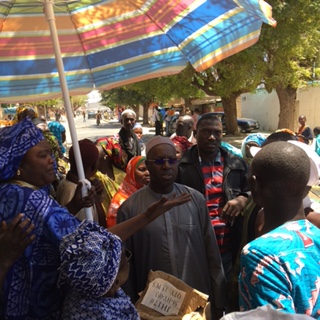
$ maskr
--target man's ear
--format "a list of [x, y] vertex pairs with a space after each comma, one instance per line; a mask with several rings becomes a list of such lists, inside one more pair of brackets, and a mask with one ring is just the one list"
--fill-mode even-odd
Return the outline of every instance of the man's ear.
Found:
[[194, 138], [198, 138], [196, 136], [197, 134], [197, 130], [195, 129], [194, 128], [193, 133]]
[[306, 197], [311, 189], [311, 186], [306, 186], [303, 194], [303, 199]]
[[259, 183], [256, 176], [255, 175], [251, 175], [248, 180], [249, 186], [254, 202], [258, 205], [263, 206], [262, 202], [261, 193], [261, 189], [259, 185]]

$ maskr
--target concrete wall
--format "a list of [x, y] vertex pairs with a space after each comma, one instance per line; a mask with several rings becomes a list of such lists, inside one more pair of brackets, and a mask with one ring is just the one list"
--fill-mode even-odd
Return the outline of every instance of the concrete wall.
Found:
[[[238, 114], [239, 117], [243, 117], [254, 118], [260, 122], [260, 127], [259, 131], [276, 131], [278, 124], [278, 119], [280, 108], [278, 97], [275, 91], [269, 94], [263, 89], [259, 89], [253, 94], [248, 93], [241, 95], [239, 103], [241, 104], [241, 115]], [[306, 89], [298, 89], [297, 94], [297, 105], [296, 118], [301, 114], [305, 115], [307, 119], [307, 123], [312, 128], [316, 126], [320, 126], [320, 87], [310, 87]], [[297, 118], [296, 129], [299, 126]]]
[[304, 114], [307, 119], [307, 123], [311, 126], [309, 127], [314, 128], [316, 126], [320, 126], [320, 87], [310, 87], [306, 89], [299, 89], [298, 92], [297, 98], [299, 101], [300, 106], [299, 107], [299, 115]]

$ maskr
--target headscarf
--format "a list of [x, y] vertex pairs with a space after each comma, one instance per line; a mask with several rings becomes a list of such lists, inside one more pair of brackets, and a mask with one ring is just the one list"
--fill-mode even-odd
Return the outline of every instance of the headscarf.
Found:
[[[79, 146], [84, 170], [90, 168], [95, 164], [96, 164], [99, 158], [99, 152], [96, 146], [91, 140], [87, 139], [84, 139], [79, 141]], [[69, 159], [70, 165], [72, 169], [76, 168], [76, 162], [74, 154], [74, 150], [73, 146], [72, 146], [69, 151]]]
[[246, 158], [246, 151], [245, 149], [247, 144], [249, 143], [253, 143], [257, 144], [257, 146], [261, 147], [261, 146], [266, 139], [266, 137], [260, 133], [251, 133], [253, 134], [249, 134], [245, 139], [243, 139], [241, 148], [241, 152], [243, 157]]
[[50, 146], [52, 150], [53, 155], [57, 164], [59, 163], [60, 157], [62, 157], [62, 155], [58, 140], [57, 139], [51, 132], [48, 127], [45, 119], [37, 117], [36, 118], [32, 118], [32, 120], [33, 124], [37, 126], [40, 130], [41, 129], [45, 139], [46, 139]]
[[12, 121], [13, 124], [15, 124], [22, 121], [23, 120], [28, 116], [31, 116], [28, 114], [32, 113], [35, 114], [31, 117], [38, 117], [38, 115], [34, 108], [33, 108], [29, 106], [19, 106], [17, 109], [16, 114], [14, 117], [14, 119]]
[[128, 163], [126, 170], [126, 175], [117, 192], [112, 199], [108, 212], [107, 217], [107, 227], [110, 227], [116, 224], [117, 211], [121, 204], [130, 196], [136, 191], [143, 186], [138, 185], [136, 181], [135, 174], [135, 170], [142, 162], [146, 160], [146, 157], [142, 156], [134, 156]]
[[293, 136], [296, 136], [296, 134], [291, 130], [287, 128], [281, 128], [283, 129], [278, 129], [274, 132], [276, 133], [283, 132], [283, 133], [287, 133]]
[[96, 142], [99, 143], [102, 148], [106, 154], [110, 157], [112, 156], [113, 152], [113, 146], [112, 142], [110, 138], [105, 137], [97, 140]]
[[74, 232], [65, 236], [60, 243], [60, 254], [61, 264], [59, 269], [60, 273], [58, 283], [58, 287], [66, 287], [89, 298], [95, 297], [96, 298], [104, 296], [110, 289], [115, 280], [118, 273], [121, 259], [122, 245], [120, 238], [109, 232], [104, 228], [93, 222], [85, 219]]
[[5, 181], [13, 177], [14, 177], [22, 159], [27, 152], [29, 150], [36, 145], [41, 141], [44, 140], [44, 137], [41, 130], [35, 126], [29, 118], [25, 118], [24, 120], [12, 126], [4, 128], [0, 130], [0, 180]]
[[251, 146], [250, 148], [250, 152], [253, 157], [260, 151], [261, 147], [262, 147], [270, 143], [277, 141], [284, 141], [293, 140], [297, 141], [298, 140], [296, 135], [292, 130], [285, 128], [281, 129], [279, 129], [269, 135], [262, 144], [262, 145], [258, 147], [256, 146]]
[[103, 150], [110, 159], [115, 166], [122, 169], [123, 165], [125, 161], [120, 144], [115, 142], [113, 138], [114, 137], [105, 137], [97, 140], [96, 143], [100, 144]]
[[140, 123], [136, 122], [135, 123], [133, 127], [133, 130], [137, 129], [140, 128], [138, 129], [143, 129]]
[[121, 189], [127, 193], [130, 193], [130, 195], [143, 186], [138, 185], [136, 181], [135, 175], [135, 171], [138, 166], [144, 161], [147, 159], [143, 156], [134, 156], [128, 163], [126, 170], [126, 175], [124, 179], [124, 180], [120, 186], [120, 190]]
[[184, 154], [193, 144], [184, 136], [175, 136], [170, 140], [174, 141], [172, 142], [177, 145], [182, 149], [182, 150]]

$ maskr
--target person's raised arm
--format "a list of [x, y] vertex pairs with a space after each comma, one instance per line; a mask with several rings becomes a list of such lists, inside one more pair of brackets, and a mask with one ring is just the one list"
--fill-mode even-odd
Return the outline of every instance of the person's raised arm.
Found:
[[185, 203], [191, 200], [191, 194], [187, 193], [183, 193], [175, 198], [175, 196], [170, 199], [164, 196], [159, 200], [155, 202], [146, 209], [146, 211], [130, 219], [120, 223], [107, 229], [118, 236], [124, 241], [137, 232], [164, 213], [174, 207]]

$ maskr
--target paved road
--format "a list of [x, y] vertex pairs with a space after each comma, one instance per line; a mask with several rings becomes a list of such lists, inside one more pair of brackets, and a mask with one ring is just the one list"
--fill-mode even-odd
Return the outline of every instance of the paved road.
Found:
[[[84, 123], [82, 117], [76, 117], [74, 119], [76, 127], [77, 134], [78, 140], [87, 138], [94, 141], [101, 137], [110, 136], [118, 133], [122, 125], [116, 120], [104, 121], [104, 119], [98, 127], [95, 120], [96, 119], [88, 119]], [[147, 126], [143, 126], [143, 132], [144, 134], [143, 139], [146, 143], [155, 133], [155, 128]], [[67, 134], [66, 135], [66, 142], [69, 147], [72, 143], [71, 138], [69, 130], [69, 126], [67, 121], [60, 122], [65, 126]]]
[[[82, 139], [87, 138], [94, 141], [101, 137], [110, 136], [115, 134], [120, 131], [121, 125], [116, 119], [108, 121], [103, 120], [99, 126], [96, 125], [95, 119], [88, 119], [84, 123], [82, 116], [74, 118], [75, 123], [77, 132], [78, 140]], [[237, 136], [224, 136], [223, 140], [231, 144], [236, 147], [240, 148], [242, 141], [247, 135], [247, 134], [242, 133]], [[155, 132], [155, 128], [153, 127], [143, 125], [143, 139], [145, 143], [154, 136]], [[66, 127], [67, 135], [67, 139], [66, 139], [68, 147], [72, 144], [68, 123], [67, 121], [62, 121], [62, 124]]]

